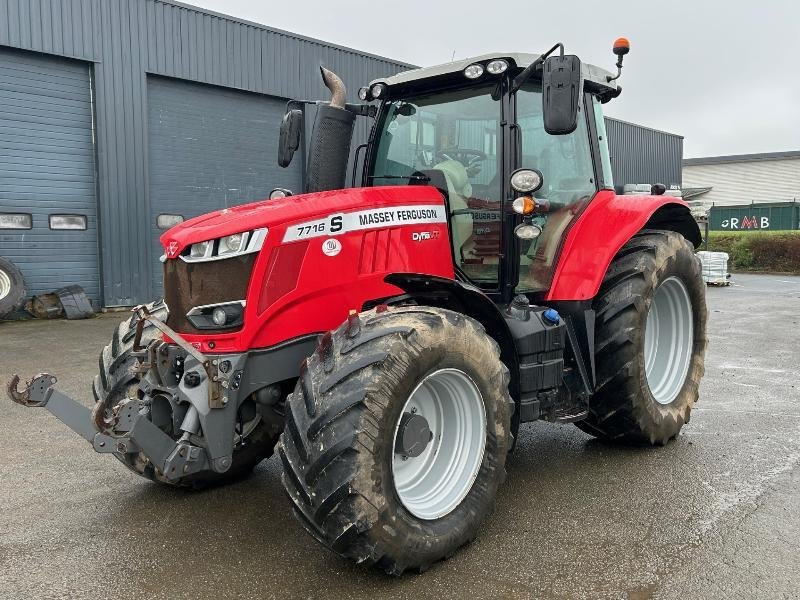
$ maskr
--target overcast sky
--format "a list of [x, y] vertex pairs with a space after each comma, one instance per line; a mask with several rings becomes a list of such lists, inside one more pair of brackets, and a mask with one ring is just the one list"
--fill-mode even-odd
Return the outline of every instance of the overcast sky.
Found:
[[[627, 36], [632, 44], [620, 82], [625, 92], [604, 107], [608, 115], [685, 136], [684, 157], [795, 150], [800, 149], [800, 3], [790, 0], [673, 0], [669, 2], [638, 0], [568, 2], [555, 0], [513, 0], [475, 1], [397, 0], [390, 2], [369, 2], [349, 0], [301, 0], [296, 2], [252, 0], [188, 0], [190, 4], [405, 62], [425, 66], [494, 51], [518, 51], [540, 53], [559, 40], [583, 60], [611, 70], [613, 66], [612, 43], [617, 36]], [[345, 82], [358, 87], [365, 82]]]

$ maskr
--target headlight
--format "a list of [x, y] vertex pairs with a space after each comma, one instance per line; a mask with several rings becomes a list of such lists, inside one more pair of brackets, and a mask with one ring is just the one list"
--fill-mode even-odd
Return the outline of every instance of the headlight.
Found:
[[372, 86], [371, 90], [371, 94], [374, 99], [378, 99], [383, 96], [386, 89], [386, 85], [382, 83], [377, 83]]
[[464, 75], [469, 79], [476, 79], [482, 76], [484, 72], [484, 67], [480, 64], [476, 64], [468, 65], [464, 70]]
[[261, 250], [268, 233], [267, 227], [251, 231], [232, 234], [217, 239], [198, 242], [191, 245], [188, 253], [181, 254], [180, 259], [186, 262], [204, 262], [225, 259], [257, 252]]
[[186, 313], [186, 317], [195, 329], [206, 330], [210, 330], [223, 328], [228, 329], [236, 327], [240, 327], [243, 323], [243, 316], [246, 303], [244, 300], [240, 300], [211, 305], [206, 305], [194, 307]]
[[213, 310], [212, 315], [212, 320], [216, 325], [220, 326], [224, 326], [226, 324], [228, 316], [224, 308], [218, 307]]
[[538, 238], [542, 231], [541, 227], [537, 225], [533, 224], [526, 224], [524, 223], [517, 226], [514, 230], [515, 235], [520, 239], [525, 240], [532, 240]]
[[192, 245], [190, 249], [190, 257], [195, 258], [202, 258], [210, 256], [213, 245], [213, 241], [204, 241]]
[[286, 197], [292, 196], [292, 191], [284, 188], [275, 188], [270, 192], [269, 197], [270, 200], [274, 200]]
[[221, 238], [218, 251], [219, 255], [234, 253], [239, 253], [244, 249], [249, 233], [237, 233]]
[[369, 88], [365, 87], [361, 87], [358, 91], [358, 95], [360, 100], [364, 101], [368, 101], [369, 97]]
[[494, 60], [488, 63], [486, 69], [489, 73], [494, 75], [503, 73], [508, 69], [508, 65], [507, 61], [500, 59]]
[[543, 181], [542, 174], [538, 171], [534, 169], [518, 169], [512, 173], [510, 180], [511, 185], [517, 192], [524, 193], [532, 193], [538, 190], [542, 185]]

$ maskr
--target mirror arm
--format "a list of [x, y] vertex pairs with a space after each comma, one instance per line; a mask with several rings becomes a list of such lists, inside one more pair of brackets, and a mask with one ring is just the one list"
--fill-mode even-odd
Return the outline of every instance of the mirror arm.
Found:
[[539, 57], [527, 67], [515, 78], [510, 91], [511, 94], [515, 94], [531, 76], [535, 70], [541, 67], [547, 57], [557, 49], [560, 49], [560, 56], [564, 57], [564, 44], [559, 42]]

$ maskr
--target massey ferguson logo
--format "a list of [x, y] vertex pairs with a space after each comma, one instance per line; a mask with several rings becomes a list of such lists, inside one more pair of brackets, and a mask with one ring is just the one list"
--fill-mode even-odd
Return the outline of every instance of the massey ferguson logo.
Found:
[[179, 244], [176, 240], [171, 240], [168, 244], [166, 249], [167, 257], [170, 258], [176, 258], [178, 254], [179, 248]]
[[440, 234], [438, 230], [432, 231], [412, 232], [412, 240], [417, 242], [426, 241], [438, 238]]

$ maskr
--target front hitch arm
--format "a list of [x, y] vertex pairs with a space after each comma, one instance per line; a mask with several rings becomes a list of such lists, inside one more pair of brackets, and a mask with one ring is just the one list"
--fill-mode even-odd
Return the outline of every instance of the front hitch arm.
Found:
[[89, 409], [71, 399], [53, 388], [57, 380], [55, 376], [45, 373], [40, 373], [29, 382], [23, 390], [19, 389], [19, 376], [14, 374], [7, 388], [9, 397], [16, 403], [28, 407], [43, 407], [86, 440], [93, 444], [95, 436], [98, 432], [94, 426]]
[[[168, 480], [177, 480], [185, 475], [208, 469], [209, 465], [205, 449], [193, 446], [186, 441], [175, 441], [147, 418], [141, 417], [136, 408], [124, 409], [110, 420], [105, 416], [105, 406], [100, 402], [91, 410], [55, 389], [56, 377], [45, 372], [35, 376], [23, 389], [19, 388], [20, 378], [16, 373], [8, 383], [7, 392], [12, 401], [23, 406], [44, 408], [92, 445], [97, 452], [126, 454], [142, 451], [161, 471]], [[114, 434], [112, 428], [121, 420], [125, 420], [124, 428], [129, 429], [121, 434]]]

